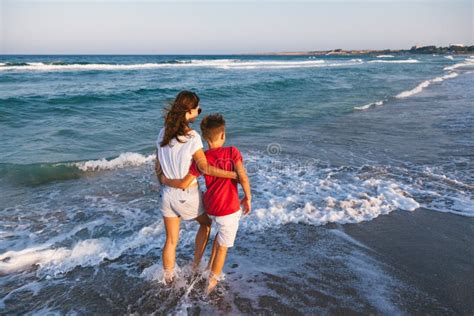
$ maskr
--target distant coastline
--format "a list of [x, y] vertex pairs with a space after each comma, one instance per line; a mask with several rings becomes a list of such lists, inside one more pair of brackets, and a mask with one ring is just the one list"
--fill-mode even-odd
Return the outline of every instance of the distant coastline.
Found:
[[199, 54], [193, 53], [189, 54], [177, 53], [172, 54], [148, 53], [115, 54], [107, 53], [85, 53], [73, 54], [64, 53], [34, 54], [14, 53], [0, 54], [0, 56], [6, 57], [9, 56], [160, 56], [158, 55], [167, 56], [236, 56], [240, 55], [251, 56], [328, 56], [333, 55], [337, 56], [368, 55], [417, 54], [457, 55], [470, 55], [474, 54], [474, 45], [454, 44], [446, 47], [438, 47], [433, 45], [429, 46], [414, 46], [409, 49], [385, 49], [381, 50], [365, 49], [355, 50], [339, 49], [325, 50], [303, 51], [269, 52], [255, 52], [251, 53], [247, 52], [231, 53], [219, 53], [215, 54], [205, 53]]
[[312, 56], [331, 55], [343, 56], [348, 55], [357, 55], [380, 54], [450, 54], [474, 54], [474, 45], [465, 46], [465, 45], [460, 44], [458, 45], [451, 45], [446, 47], [426, 46], [414, 46], [409, 49], [402, 49], [394, 50], [390, 49], [378, 50], [349, 50], [339, 49], [316, 51], [283, 52], [273, 52], [259, 53], [255, 55], [280, 55], [284, 56], [299, 55], [308, 55]]

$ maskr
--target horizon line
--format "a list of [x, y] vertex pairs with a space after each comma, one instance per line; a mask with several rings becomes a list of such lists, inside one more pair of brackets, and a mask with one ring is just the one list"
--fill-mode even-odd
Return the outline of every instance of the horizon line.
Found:
[[[412, 47], [416, 47], [418, 45], [414, 45], [410, 48], [397, 48], [373, 49], [369, 48], [359, 49], [347, 49], [341, 48], [317, 50], [285, 51], [273, 51], [251, 52], [229, 53], [0, 53], [0, 56], [76, 56], [220, 56], [243, 55], [264, 55], [287, 54], [306, 54], [311, 53], [338, 52], [378, 52], [387, 51], [394, 52], [409, 51]], [[427, 45], [420, 46], [418, 48], [434, 46], [437, 48], [448, 48], [452, 46], [456, 46], [454, 43], [447, 46]], [[474, 46], [474, 42], [473, 44], [463, 44], [465, 48]]]

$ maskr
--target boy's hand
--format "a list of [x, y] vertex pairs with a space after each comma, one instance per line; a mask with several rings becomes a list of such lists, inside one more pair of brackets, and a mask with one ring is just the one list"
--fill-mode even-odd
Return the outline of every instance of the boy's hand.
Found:
[[244, 197], [241, 201], [241, 205], [242, 205], [244, 215], [248, 215], [251, 211], [251, 198]]

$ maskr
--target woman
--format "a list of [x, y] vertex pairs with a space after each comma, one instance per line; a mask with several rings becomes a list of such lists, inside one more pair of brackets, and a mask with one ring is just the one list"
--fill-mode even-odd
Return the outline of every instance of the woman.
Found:
[[[176, 97], [166, 114], [164, 128], [160, 131], [157, 141], [157, 156], [155, 168], [158, 176], [162, 173], [169, 179], [180, 179], [186, 177], [193, 159], [204, 174], [227, 178], [237, 178], [236, 173], [219, 169], [209, 165], [205, 156], [200, 135], [189, 127], [189, 123], [194, 122], [200, 113], [199, 98], [196, 93], [188, 91], [181, 91]], [[166, 241], [163, 250], [163, 265], [166, 283], [173, 282], [176, 251], [179, 236], [180, 220], [196, 220], [200, 225], [195, 242], [194, 268], [198, 267], [207, 244], [210, 232], [211, 221], [204, 211], [201, 193], [197, 181], [193, 181], [185, 190], [163, 186], [162, 193], [161, 207], [166, 231]]]

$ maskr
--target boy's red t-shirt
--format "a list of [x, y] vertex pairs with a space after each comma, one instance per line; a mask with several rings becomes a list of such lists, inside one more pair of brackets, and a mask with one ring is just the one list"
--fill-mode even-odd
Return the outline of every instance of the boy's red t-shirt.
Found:
[[[225, 216], [237, 212], [240, 208], [240, 204], [237, 186], [237, 180], [217, 177], [205, 175], [205, 180], [207, 191], [204, 193], [203, 200], [206, 211], [209, 215], [218, 216]], [[229, 147], [223, 147], [212, 149], [208, 149], [205, 154], [209, 164], [213, 166], [224, 170], [231, 171], [235, 171], [235, 165], [238, 161], [242, 161], [242, 155], [236, 147], [231, 146]], [[201, 173], [194, 160], [190, 168], [190, 173], [196, 177], [200, 175]]]

